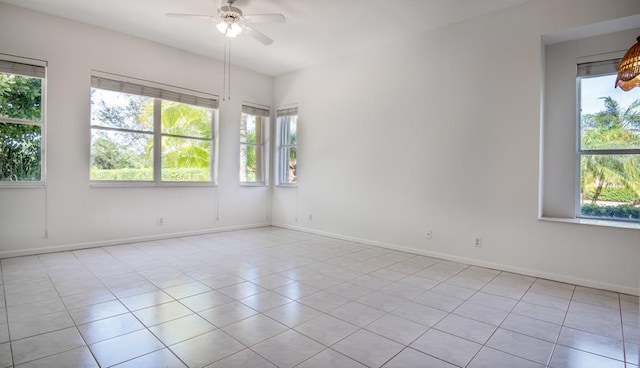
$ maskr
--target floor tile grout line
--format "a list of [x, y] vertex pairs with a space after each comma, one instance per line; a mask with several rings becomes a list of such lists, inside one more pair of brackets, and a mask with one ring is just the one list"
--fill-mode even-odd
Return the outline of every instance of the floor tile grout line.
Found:
[[[144, 328], [141, 330], [145, 330], [153, 336], [162, 344], [163, 348], [147, 353], [141, 356], [135, 357], [127, 361], [133, 360], [141, 357], [155, 352], [166, 348], [172, 354], [180, 361], [186, 366], [189, 366], [184, 362], [170, 349], [168, 345], [167, 345], [157, 336], [149, 328], [153, 326], [148, 326], [141, 321], [139, 317], [125, 305], [120, 301], [121, 304], [129, 311], [128, 313], [132, 315], [132, 317], [136, 319]], [[120, 337], [126, 335], [126, 334], [117, 336]], [[176, 319], [173, 319], [176, 320], [183, 317], [180, 317]], [[116, 364], [120, 364], [124, 362], [120, 362]], [[111, 339], [107, 339], [106, 342]]]
[[364, 365], [363, 363], [338, 351], [335, 350], [330, 347], [325, 346], [325, 348], [319, 352], [297, 364], [293, 368], [298, 367], [308, 361], [328, 350], [334, 351], [333, 352], [353, 361], [362, 365]]
[[5, 316], [7, 323], [6, 322], [7, 333], [8, 339], [7, 344], [9, 344], [9, 350], [11, 358], [11, 367], [15, 367], [15, 361], [13, 355], [13, 346], [11, 336], [11, 330], [9, 326], [8, 308], [6, 294], [5, 290], [4, 277], [2, 270], [2, 263], [0, 259], [0, 277], [2, 277], [2, 293], [4, 302]]
[[618, 302], [620, 314], [621, 327], [622, 337], [623, 360], [626, 365], [627, 361], [626, 345], [625, 330], [624, 319], [623, 315], [621, 299], [619, 293], [617, 294], [618, 298]]
[[[453, 335], [447, 332], [438, 330], [438, 329], [434, 327], [440, 322], [446, 318], [453, 313], [453, 311], [449, 312], [445, 311], [442, 312], [448, 313], [447, 314], [436, 322], [431, 326], [427, 326], [423, 325], [423, 326], [427, 327], [427, 330], [414, 339], [412, 342], [407, 345], [405, 345], [405, 348], [410, 348], [411, 343], [412, 344], [423, 336], [431, 330], [435, 330], [460, 338], [459, 336]], [[441, 284], [446, 283], [446, 281], [459, 274], [470, 267], [470, 265], [466, 265], [468, 266], [455, 273], [448, 278], [442, 281], [437, 281], [438, 283], [433, 287], [428, 290], [425, 290], [425, 292], [430, 290]], [[393, 310], [394, 311], [398, 309], [403, 305], [407, 304], [411, 301], [406, 301], [406, 302], [399, 306], [395, 308], [391, 311], [386, 313], [389, 314], [393, 314]], [[464, 301], [467, 301], [474, 295], [478, 293], [482, 289], [478, 289], [480, 290], [477, 290]], [[494, 277], [489, 281], [485, 283], [485, 285], [495, 279], [498, 275], [502, 273], [502, 272], [497, 273], [499, 274], [494, 275]], [[434, 265], [441, 263], [442, 262], [437, 262], [423, 269], [427, 269]], [[461, 338], [463, 339], [471, 342], [476, 343], [475, 341], [467, 340], [469, 339]], [[366, 326], [361, 328], [361, 329], [365, 329]], [[472, 361], [475, 356], [474, 354], [474, 357], [469, 361]], [[403, 317], [397, 316], [401, 319]], [[375, 334], [375, 332], [369, 331], [371, 332]], [[429, 354], [422, 352], [430, 356]], [[387, 338], [383, 336], [382, 336], [380, 337]], [[403, 348], [401, 351], [404, 350]], [[426, 306], [429, 307], [431, 306]], [[438, 308], [433, 308], [436, 309]]]
[[[75, 329], [78, 334], [82, 340], [86, 348], [89, 352], [93, 358], [95, 363], [99, 366], [100, 365], [93, 351], [91, 350], [84, 337], [80, 332], [78, 325], [71, 315], [70, 310], [64, 301], [56, 285], [48, 271], [45, 266], [45, 271], [47, 275], [50, 280], [53, 287], [56, 291], [61, 302], [64, 306], [67, 314], [72, 322]], [[85, 267], [86, 267], [77, 257], [72, 251], [71, 254]], [[87, 271], [91, 272], [90, 270]], [[58, 354], [60, 353], [55, 353]]]
[[[483, 348], [489, 348], [494, 349], [515, 357], [526, 360], [530, 361], [532, 360], [522, 357], [518, 356], [509, 352], [503, 351], [492, 347], [487, 345], [489, 341], [493, 336], [502, 326], [504, 322], [513, 311], [517, 305], [521, 302], [525, 295], [530, 291], [532, 287], [539, 278], [534, 278], [527, 289], [522, 295], [519, 299], [514, 299], [502, 296], [503, 298], [515, 300], [516, 302], [513, 307], [509, 310], [507, 315], [486, 340], [483, 344], [479, 344], [482, 346], [471, 359], [467, 364], [467, 365], [471, 363], [476, 357]], [[482, 291], [482, 288], [478, 290], [468, 298], [464, 301], [469, 301], [472, 297]], [[554, 342], [552, 351], [548, 359], [548, 362], [550, 360], [556, 345]], [[514, 331], [513, 332], [534, 338], [539, 339], [539, 338], [518, 332]], [[476, 343], [475, 341], [469, 340], [460, 336], [452, 335], [463, 339], [469, 341]], [[454, 313], [460, 306], [457, 307], [457, 308], [450, 312], [447, 316]], [[493, 281], [496, 277], [506, 271], [499, 271], [501, 272], [492, 279]], [[431, 328], [439, 331], [436, 327], [437, 323]], [[488, 281], [483, 287], [483, 288], [491, 282], [492, 281]], [[445, 331], [441, 331], [448, 334], [451, 334]], [[447, 282], [445, 280], [443, 283]], [[487, 293], [493, 295], [495, 294]], [[533, 362], [539, 364], [541, 363]], [[546, 341], [541, 339], [539, 340]]]
[[[11, 329], [9, 325], [8, 304], [6, 292], [3, 283], [3, 293], [5, 305], [5, 310], [7, 321], [7, 326], [9, 339], [11, 358], [12, 356], [12, 363], [14, 367], [16, 364], [16, 360], [14, 355], [13, 346], [13, 342], [23, 340], [15, 340], [11, 339]], [[53, 282], [50, 278], [48, 273], [45, 271], [47, 278], [54, 288], [59, 299], [60, 298], [59, 294]], [[39, 256], [36, 255], [35, 258], [43, 269], [46, 269], [41, 263]], [[39, 359], [44, 358], [46, 357], [39, 357], [30, 361]], [[45, 333], [41, 333], [34, 336], [41, 335]], [[52, 332], [55, 332], [63, 329], [59, 329]], [[29, 362], [29, 361], [20, 363], [20, 364]], [[57, 352], [56, 355], [61, 352]], [[65, 309], [66, 312], [66, 306]]]
[[[466, 366], [472, 362], [483, 348], [486, 347], [486, 344], [500, 327], [504, 322], [504, 318], [503, 320], [500, 324], [485, 341], [482, 345], [481, 343], [481, 347], [465, 365]], [[466, 299], [465, 302], [470, 300], [474, 295], [476, 295], [482, 291], [480, 290], [482, 289], [478, 290]], [[517, 304], [516, 302], [509, 312], [510, 314], [512, 309], [513, 310]], [[450, 314], [454, 312], [461, 306], [458, 306], [457, 308], [453, 310]], [[497, 276], [496, 274], [492, 280], [494, 280]], [[500, 271], [499, 275], [500, 274], [504, 271]], [[484, 284], [486, 285], [490, 282], [488, 282]], [[465, 340], [470, 341], [472, 340], [465, 339]], [[437, 325], [437, 323], [433, 326]], [[475, 344], [475, 341], [471, 341], [474, 342]], [[448, 313], [447, 317], [449, 315]], [[439, 320], [438, 324], [440, 322]], [[452, 336], [457, 336], [455, 335], [454, 335]], [[447, 280], [443, 281], [444, 282]], [[507, 318], [506, 316], [505, 319]]]
[[[561, 331], [565, 326], [564, 321], [568, 313], [569, 305], [564, 312], [564, 316], [562, 324], [558, 325], [560, 329], [555, 339], [553, 348], [552, 353], [549, 359], [551, 359], [553, 355], [553, 352], [558, 344], [557, 342]], [[600, 356], [607, 359], [611, 359], [620, 361], [620, 360], [607, 356], [606, 356], [589, 351], [584, 350], [577, 348], [571, 348], [581, 351], [594, 355]], [[527, 336], [545, 341], [545, 340], [535, 336], [528, 335], [528, 334], [516, 331], [512, 331], [526, 336]], [[571, 285], [573, 286], [572, 295], [568, 300], [570, 303], [572, 300], [574, 292], [575, 294], [576, 285]], [[551, 323], [546, 321], [524, 315], [521, 316], [533, 319], [549, 323]], [[586, 302], [581, 302], [583, 303], [600, 307], [599, 305]], [[592, 332], [586, 331], [579, 329], [575, 329], [586, 333], [595, 334]], [[512, 311], [508, 313], [511, 314], [521, 315]], [[545, 279], [536, 278], [536, 280], [547, 280]], [[510, 353], [504, 352], [511, 355], [514, 355]], [[522, 296], [526, 295], [526, 291]], [[542, 294], [550, 296], [552, 295], [546, 294]], [[626, 362], [626, 359], [621, 362]], [[534, 281], [531, 286], [535, 283]], [[621, 339], [617, 341], [622, 341]], [[602, 336], [597, 334], [595, 335]], [[502, 328], [502, 326], [499, 327]], [[518, 357], [521, 358], [523, 357]], [[527, 358], [522, 358], [525, 359]]]
[[[549, 367], [554, 353], [557, 346], [557, 342], [560, 334], [564, 325], [564, 322], [566, 319], [570, 305], [570, 302], [564, 312], [564, 316], [563, 321], [561, 325], [552, 347], [551, 352], [547, 360], [546, 364], [544, 364], [545, 367]], [[522, 302], [522, 300], [527, 293], [532, 290], [531, 289], [537, 280], [544, 280], [536, 277], [534, 281], [520, 299], [518, 302]], [[572, 296], [575, 292], [575, 285], [573, 285]], [[513, 313], [513, 308], [512, 310], [510, 313]], [[515, 310], [515, 305], [514, 308]], [[522, 334], [525, 335], [527, 334]], [[532, 337], [534, 336], [529, 336]]]
[[[573, 327], [566, 326], [563, 319], [562, 328], [566, 328], [571, 329], [585, 333], [594, 335], [621, 342], [623, 347], [623, 358], [622, 360], [607, 356], [601, 354], [586, 350], [576, 347], [568, 346], [556, 343], [558, 345], [572, 349], [580, 351], [593, 355], [599, 356], [607, 359], [614, 360], [624, 363], [624, 364], [629, 363], [626, 358], [625, 347], [624, 331], [625, 330], [621, 329], [622, 335], [622, 339], [617, 339], [582, 329]], [[607, 308], [602, 306], [585, 302], [583, 301], [577, 300], [574, 302], [585, 304], [602, 308]], [[574, 290], [571, 299], [571, 304], [574, 300], [573, 297], [577, 289], [577, 285], [574, 285]], [[620, 309], [621, 327], [624, 328], [624, 323], [622, 320], [622, 309]], [[565, 321], [569, 311], [571, 305], [570, 304], [565, 315]], [[621, 293], [616, 293], [619, 297]], [[559, 341], [559, 333], [557, 341]]]
[[[77, 257], [77, 255], [71, 252], [78, 260], [102, 285], [127, 311], [137, 320], [144, 326], [146, 330], [154, 336], [147, 326], [142, 323], [134, 313], [127, 308], [105, 283], [102, 279], [98, 276], [90, 269], [87, 266], [82, 260]], [[85, 338], [80, 331], [78, 325], [74, 319], [70, 316], [73, 322], [76, 329], [83, 340], [87, 349], [90, 353], [97, 364], [101, 366], [90, 344], [88, 344]], [[88, 322], [87, 323], [95, 322], [97, 321], [106, 319], [125, 314], [125, 313], [113, 316], [107, 317], [100, 319]], [[123, 334], [99, 342], [101, 342], [126, 335], [127, 334]], [[69, 309], [64, 301], [63, 302], [68, 313], [70, 314]], [[166, 347], [163, 342], [158, 339], [162, 345]], [[60, 297], [61, 301], [62, 299], [61, 295]], [[97, 341], [93, 344], [98, 343]], [[123, 362], [117, 363], [119, 364]], [[54, 286], [55, 289], [55, 283]]]
[[[123, 303], [118, 296], [114, 295], [119, 302], [125, 307], [134, 318], [139, 321], [142, 326], [144, 326], [144, 330], [148, 332], [162, 344], [163, 348], [148, 353], [128, 360], [127, 361], [133, 360], [166, 348], [173, 355], [186, 366], [188, 367], [188, 364], [185, 362], [171, 350], [170, 346], [168, 345], [152, 332], [150, 328], [154, 326], [159, 325], [163, 323], [174, 321], [184, 317], [184, 316], [172, 319], [152, 326], [148, 326], [142, 321], [139, 318], [132, 310]], [[163, 288], [156, 284], [145, 276], [134, 270], [132, 272], [139, 275], [152, 284], [157, 288], [162, 291], [168, 295], [176, 302], [183, 306], [193, 313], [190, 315], [197, 315], [201, 318], [205, 319], [187, 306], [182, 303], [177, 299], [171, 295], [165, 292]], [[211, 332], [213, 331], [209, 331], [202, 334], [195, 336], [193, 336], [188, 339], [180, 342], [183, 342]], [[221, 330], [223, 332], [225, 331], [211, 323], [217, 330]], [[170, 266], [168, 266], [181, 274], [184, 273]], [[140, 295], [145, 293], [139, 293], [141, 294], [130, 295], [133, 296]], [[159, 304], [159, 305], [164, 304], [170, 303], [171, 301], [168, 302]], [[158, 305], [156, 305], [149, 307], [149, 308], [153, 307]], [[147, 309], [147, 308], [143, 308], [139, 310]], [[120, 362], [116, 364], [120, 364], [124, 362]], [[173, 345], [181, 343], [179, 342]], [[123, 334], [119, 336], [124, 336]]]
[[563, 320], [559, 331], [554, 343], [551, 354], [548, 359], [546, 365], [547, 367], [551, 367], [551, 363], [556, 350], [557, 349], [560, 336], [565, 325], [566, 320], [569, 313], [569, 309], [571, 308], [571, 302], [576, 291], [576, 288], [574, 284], [573, 288], [566, 311], [565, 311]]

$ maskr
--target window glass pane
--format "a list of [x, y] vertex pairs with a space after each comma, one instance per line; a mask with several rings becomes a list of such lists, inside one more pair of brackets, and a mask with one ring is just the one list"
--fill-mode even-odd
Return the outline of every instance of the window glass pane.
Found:
[[626, 92], [614, 87], [616, 74], [604, 76], [580, 79], [580, 98], [581, 150], [588, 150], [629, 149], [640, 148], [640, 89], [636, 89]]
[[262, 156], [262, 146], [240, 145], [240, 182], [263, 182], [263, 177], [261, 168]]
[[640, 212], [640, 155], [581, 155], [581, 215], [587, 217], [600, 217], [638, 220]]
[[0, 116], [4, 117], [40, 121], [42, 116], [41, 111], [42, 87], [42, 80], [38, 78], [29, 77], [5, 73], [0, 73]]
[[286, 144], [296, 145], [297, 143], [297, 116], [290, 116], [289, 119], [288, 129], [287, 136], [287, 142]]
[[167, 134], [191, 137], [204, 138], [211, 138], [211, 131], [213, 110], [211, 109], [172, 101], [162, 100], [162, 120], [161, 118], [162, 133]]
[[296, 156], [297, 152], [296, 148], [297, 142], [297, 115], [287, 115], [278, 117], [278, 142], [279, 146], [278, 151], [278, 174], [279, 184], [293, 184], [297, 182], [297, 161]]
[[91, 180], [150, 181], [154, 179], [153, 174], [153, 134], [121, 132], [93, 128], [91, 136]]
[[212, 141], [208, 140], [191, 139], [162, 136], [161, 163], [162, 169], [161, 173], [162, 181], [187, 181], [202, 182], [211, 180], [210, 169]]
[[284, 177], [282, 178], [284, 183], [297, 183], [297, 177], [296, 166], [297, 162], [296, 157], [296, 147], [283, 147], [283, 153], [282, 157], [283, 161], [283, 171]]
[[240, 142], [245, 143], [249, 143], [262, 144], [262, 133], [263, 129], [262, 126], [264, 118], [257, 116], [243, 113], [241, 119], [240, 138]]
[[0, 123], [0, 181], [41, 181], [41, 127], [32, 125], [4, 123]]
[[152, 98], [93, 88], [91, 90], [91, 125], [96, 126], [153, 132], [153, 113], [154, 111]]

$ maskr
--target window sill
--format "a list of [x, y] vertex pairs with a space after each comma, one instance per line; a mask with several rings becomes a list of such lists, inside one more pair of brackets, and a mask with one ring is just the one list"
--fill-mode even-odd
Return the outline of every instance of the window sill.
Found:
[[279, 188], [297, 188], [297, 184], [276, 184], [275, 186]]
[[153, 182], [90, 182], [89, 186], [93, 188], [153, 188], [176, 187], [184, 188], [191, 187], [217, 187], [217, 184], [209, 182], [204, 183], [194, 182], [176, 182], [160, 183], [160, 184]]
[[593, 219], [571, 218], [542, 217], [539, 217], [539, 221], [559, 222], [577, 224], [583, 225], [600, 226], [615, 228], [631, 229], [640, 230], [640, 223], [636, 222], [617, 221]]
[[270, 186], [265, 183], [260, 183], [244, 182], [239, 183], [240, 187], [267, 187]]
[[24, 189], [45, 188], [46, 184], [43, 182], [23, 182], [19, 183], [15, 182], [4, 182], [0, 183], [0, 189]]

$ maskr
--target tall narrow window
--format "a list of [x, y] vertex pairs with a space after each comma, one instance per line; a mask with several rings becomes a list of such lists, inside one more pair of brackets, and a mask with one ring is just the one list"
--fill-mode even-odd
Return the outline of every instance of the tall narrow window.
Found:
[[163, 183], [168, 182], [198, 182], [210, 183], [215, 181], [214, 168], [215, 109], [219, 106], [217, 99], [213, 96], [160, 85], [139, 84], [130, 80], [117, 80], [93, 75], [91, 93], [91, 181], [118, 181]]
[[44, 112], [45, 76], [46, 72], [44, 61], [36, 65], [12, 61], [0, 60], [0, 182], [21, 183], [43, 182], [43, 146], [45, 121]]
[[578, 64], [579, 100], [579, 139], [578, 156], [580, 171], [579, 179], [580, 197], [577, 212], [579, 217], [602, 218], [632, 221], [640, 221], [640, 90], [636, 89], [627, 92], [614, 88], [619, 59]]
[[269, 114], [269, 110], [250, 106], [243, 105], [242, 108], [240, 130], [240, 182], [250, 184], [265, 184], [265, 154], [265, 133], [268, 128]]
[[297, 183], [297, 131], [298, 109], [296, 108], [277, 110], [277, 153], [276, 151], [278, 185], [293, 185]]

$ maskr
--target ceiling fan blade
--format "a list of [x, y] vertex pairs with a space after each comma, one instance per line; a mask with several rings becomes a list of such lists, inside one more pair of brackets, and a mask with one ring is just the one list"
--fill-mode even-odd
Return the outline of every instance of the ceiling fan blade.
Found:
[[169, 17], [184, 18], [196, 18], [212, 20], [219, 20], [219, 17], [216, 15], [205, 15], [195, 14], [175, 13], [166, 13], [165, 15]]
[[243, 24], [242, 26], [244, 30], [246, 33], [265, 45], [269, 45], [273, 43], [273, 40], [267, 36], [260, 32], [248, 26]]
[[282, 23], [286, 21], [286, 18], [281, 14], [253, 14], [249, 15], [243, 15], [244, 22], [249, 24], [260, 23]]

